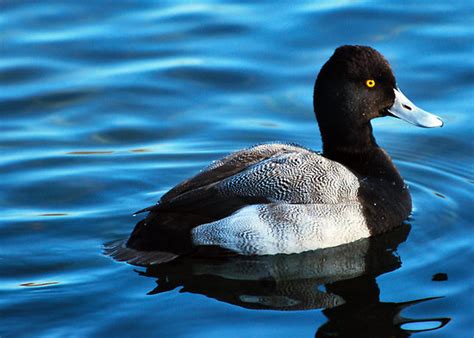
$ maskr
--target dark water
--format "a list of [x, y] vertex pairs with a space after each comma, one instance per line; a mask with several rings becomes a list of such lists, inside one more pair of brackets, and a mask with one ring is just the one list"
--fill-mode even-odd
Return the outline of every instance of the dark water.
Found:
[[[348, 1], [235, 3], [231, 2], [170, 3], [141, 1], [4, 1], [0, 2], [0, 176], [0, 265], [0, 337], [34, 336], [277, 337], [308, 337], [338, 334], [372, 336], [473, 337], [473, 323], [473, 132], [472, 113], [474, 85], [474, 7], [472, 1], [432, 1], [421, 3]], [[102, 253], [103, 243], [126, 237], [137, 220], [131, 213], [156, 201], [164, 192], [211, 161], [231, 151], [260, 142], [276, 140], [298, 143], [319, 150], [321, 145], [310, 102], [315, 74], [337, 46], [346, 43], [372, 45], [391, 61], [401, 89], [421, 107], [443, 117], [446, 127], [434, 130], [420, 129], [391, 118], [375, 121], [376, 140], [391, 154], [410, 187], [414, 201], [414, 213], [406, 226], [380, 239], [359, 241], [348, 246], [294, 256], [184, 262], [146, 270], [114, 261]]]

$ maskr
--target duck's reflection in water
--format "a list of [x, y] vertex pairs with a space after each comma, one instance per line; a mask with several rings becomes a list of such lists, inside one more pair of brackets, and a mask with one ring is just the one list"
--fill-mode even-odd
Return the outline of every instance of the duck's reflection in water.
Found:
[[[394, 231], [380, 236], [362, 240], [342, 246], [292, 255], [258, 256], [232, 256], [217, 258], [183, 258], [165, 264], [148, 267], [145, 271], [137, 271], [142, 275], [157, 278], [157, 287], [148, 294], [157, 294], [181, 287], [180, 291], [201, 294], [225, 302], [250, 309], [299, 310], [323, 308], [328, 321], [318, 328], [315, 337], [407, 337], [416, 332], [439, 329], [449, 322], [450, 318], [435, 318], [413, 319], [401, 317], [400, 312], [406, 307], [436, 298], [429, 298], [397, 303], [380, 302], [380, 291], [375, 278], [384, 273], [395, 270], [401, 266], [401, 261], [396, 252], [398, 245], [405, 241], [410, 230], [410, 226], [406, 224]], [[409, 330], [410, 327], [423, 327], [418, 330]]]

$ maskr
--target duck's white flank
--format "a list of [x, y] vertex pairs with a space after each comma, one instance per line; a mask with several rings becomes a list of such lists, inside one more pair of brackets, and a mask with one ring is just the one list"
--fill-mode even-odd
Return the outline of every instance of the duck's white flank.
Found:
[[197, 245], [216, 245], [246, 255], [288, 254], [336, 246], [371, 236], [362, 211], [362, 206], [355, 202], [335, 204], [266, 204], [250, 205], [223, 219], [198, 226], [192, 230], [193, 243]]

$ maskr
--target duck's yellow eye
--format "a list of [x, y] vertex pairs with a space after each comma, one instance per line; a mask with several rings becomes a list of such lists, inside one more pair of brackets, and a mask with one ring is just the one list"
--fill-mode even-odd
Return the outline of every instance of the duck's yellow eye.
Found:
[[372, 79], [370, 79], [366, 81], [366, 86], [370, 88], [374, 87], [375, 85], [375, 81]]

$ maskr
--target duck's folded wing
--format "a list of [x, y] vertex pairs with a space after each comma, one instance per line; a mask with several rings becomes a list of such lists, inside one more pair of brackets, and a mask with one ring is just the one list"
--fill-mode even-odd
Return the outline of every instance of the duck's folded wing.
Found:
[[232, 153], [219, 160], [214, 162], [204, 169], [198, 174], [191, 178], [180, 183], [169, 191], [160, 199], [160, 203], [165, 203], [172, 200], [178, 196], [195, 189], [201, 188], [223, 180], [247, 169], [251, 166], [261, 162], [271, 157], [294, 152], [308, 151], [301, 147], [293, 145], [276, 143], [258, 145]]
[[314, 152], [308, 151], [300, 151], [275, 155], [250, 167], [243, 171], [223, 180], [215, 186], [220, 196], [263, 197], [272, 202], [282, 202], [296, 204], [332, 204], [356, 201], [359, 187], [359, 179], [354, 173], [342, 165]]
[[[309, 151], [304, 148], [288, 144], [273, 143], [258, 145], [230, 154], [223, 158], [214, 162], [193, 177], [182, 182], [163, 195], [157, 204], [139, 211], [137, 213], [156, 210], [181, 208], [186, 207], [187, 204], [199, 207], [199, 201], [204, 202], [206, 198], [211, 198], [207, 202], [212, 203], [213, 198], [217, 192], [215, 188], [223, 181], [250, 168], [251, 167], [272, 157], [296, 152]], [[260, 198], [259, 202], [263, 202]]]
[[150, 211], [167, 210], [211, 214], [217, 217], [223, 217], [247, 204], [279, 202], [306, 204], [311, 203], [324, 203], [329, 204], [356, 201], [359, 184], [358, 178], [347, 168], [316, 153], [300, 147], [281, 144], [268, 144], [253, 147], [230, 155], [214, 163], [201, 173], [177, 186], [164, 195], [157, 205], [148, 209]]

